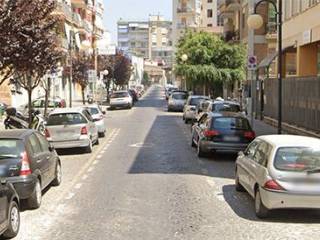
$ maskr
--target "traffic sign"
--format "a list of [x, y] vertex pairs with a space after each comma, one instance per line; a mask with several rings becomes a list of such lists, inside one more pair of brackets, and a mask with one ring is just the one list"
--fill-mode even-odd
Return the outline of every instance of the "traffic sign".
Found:
[[255, 56], [249, 56], [248, 59], [248, 69], [251, 70], [256, 70], [257, 66], [257, 57]]

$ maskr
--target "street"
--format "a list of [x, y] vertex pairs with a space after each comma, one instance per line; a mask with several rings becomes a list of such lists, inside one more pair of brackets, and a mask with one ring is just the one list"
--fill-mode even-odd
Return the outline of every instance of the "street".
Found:
[[[319, 230], [320, 212], [315, 210], [277, 211], [266, 220], [258, 220], [254, 213], [254, 202], [247, 193], [237, 193], [234, 188], [234, 164], [236, 156], [232, 154], [217, 154], [215, 158], [205, 159], [197, 158], [195, 150], [190, 147], [191, 139], [190, 126], [183, 123], [180, 113], [167, 113], [163, 89], [159, 86], [153, 86], [132, 110], [107, 111], [107, 134], [94, 149], [93, 154], [79, 154], [76, 150], [60, 152], [63, 172], [63, 181], [60, 187], [52, 188], [44, 194], [41, 208], [37, 210], [26, 210], [21, 213], [22, 225], [17, 239], [69, 239], [128, 239], [132, 240], [139, 239], [315, 239]], [[257, 134], [266, 130], [256, 129]]]

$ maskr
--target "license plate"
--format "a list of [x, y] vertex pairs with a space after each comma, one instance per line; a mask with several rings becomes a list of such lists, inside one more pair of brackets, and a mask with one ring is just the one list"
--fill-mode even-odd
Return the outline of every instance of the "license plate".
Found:
[[222, 139], [224, 139], [224, 141], [235, 142], [240, 140], [240, 138], [236, 136], [226, 136]]

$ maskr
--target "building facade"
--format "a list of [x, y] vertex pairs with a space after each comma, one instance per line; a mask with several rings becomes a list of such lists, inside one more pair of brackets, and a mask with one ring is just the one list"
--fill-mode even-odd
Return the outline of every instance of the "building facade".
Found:
[[139, 57], [147, 58], [151, 57], [149, 55], [149, 21], [127, 21], [120, 19], [118, 22], [118, 45], [119, 49], [131, 55], [135, 55]]

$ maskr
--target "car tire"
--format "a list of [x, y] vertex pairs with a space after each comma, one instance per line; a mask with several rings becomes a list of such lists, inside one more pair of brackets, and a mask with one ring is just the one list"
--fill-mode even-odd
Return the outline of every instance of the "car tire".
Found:
[[59, 186], [61, 184], [62, 180], [62, 174], [61, 165], [58, 161], [57, 163], [55, 172], [55, 176], [54, 180], [53, 180], [51, 185], [54, 186]]
[[194, 138], [192, 136], [191, 143], [191, 147], [195, 148], [196, 146], [195, 141], [194, 143]]
[[27, 205], [29, 209], [36, 209], [40, 207], [42, 200], [42, 192], [41, 185], [39, 179], [36, 180], [36, 181], [34, 190], [30, 197], [27, 200]]
[[93, 149], [92, 142], [90, 139], [90, 142], [88, 146], [86, 147], [85, 148], [85, 153], [92, 153]]
[[100, 132], [99, 135], [99, 137], [104, 138], [105, 136], [105, 132]]
[[197, 145], [197, 156], [200, 158], [205, 158], [207, 155], [205, 152], [204, 153], [201, 147], [200, 140]]
[[20, 227], [20, 213], [18, 204], [14, 201], [13, 200], [10, 204], [8, 215], [8, 227], [6, 231], [4, 232], [2, 236], [6, 239], [12, 238], [16, 237], [19, 231]]
[[99, 145], [100, 144], [99, 137], [97, 137], [97, 139], [95, 143], [95, 145]]
[[244, 192], [245, 189], [244, 188], [241, 184], [239, 180], [238, 171], [236, 168], [235, 179], [235, 190], [238, 192]]
[[185, 124], [188, 124], [190, 122], [188, 121], [190, 120], [186, 119], [184, 120]]
[[257, 217], [263, 219], [261, 218], [266, 218], [268, 215], [269, 211], [264, 205], [261, 199], [261, 196], [259, 188], [256, 190], [255, 197], [255, 213]]

